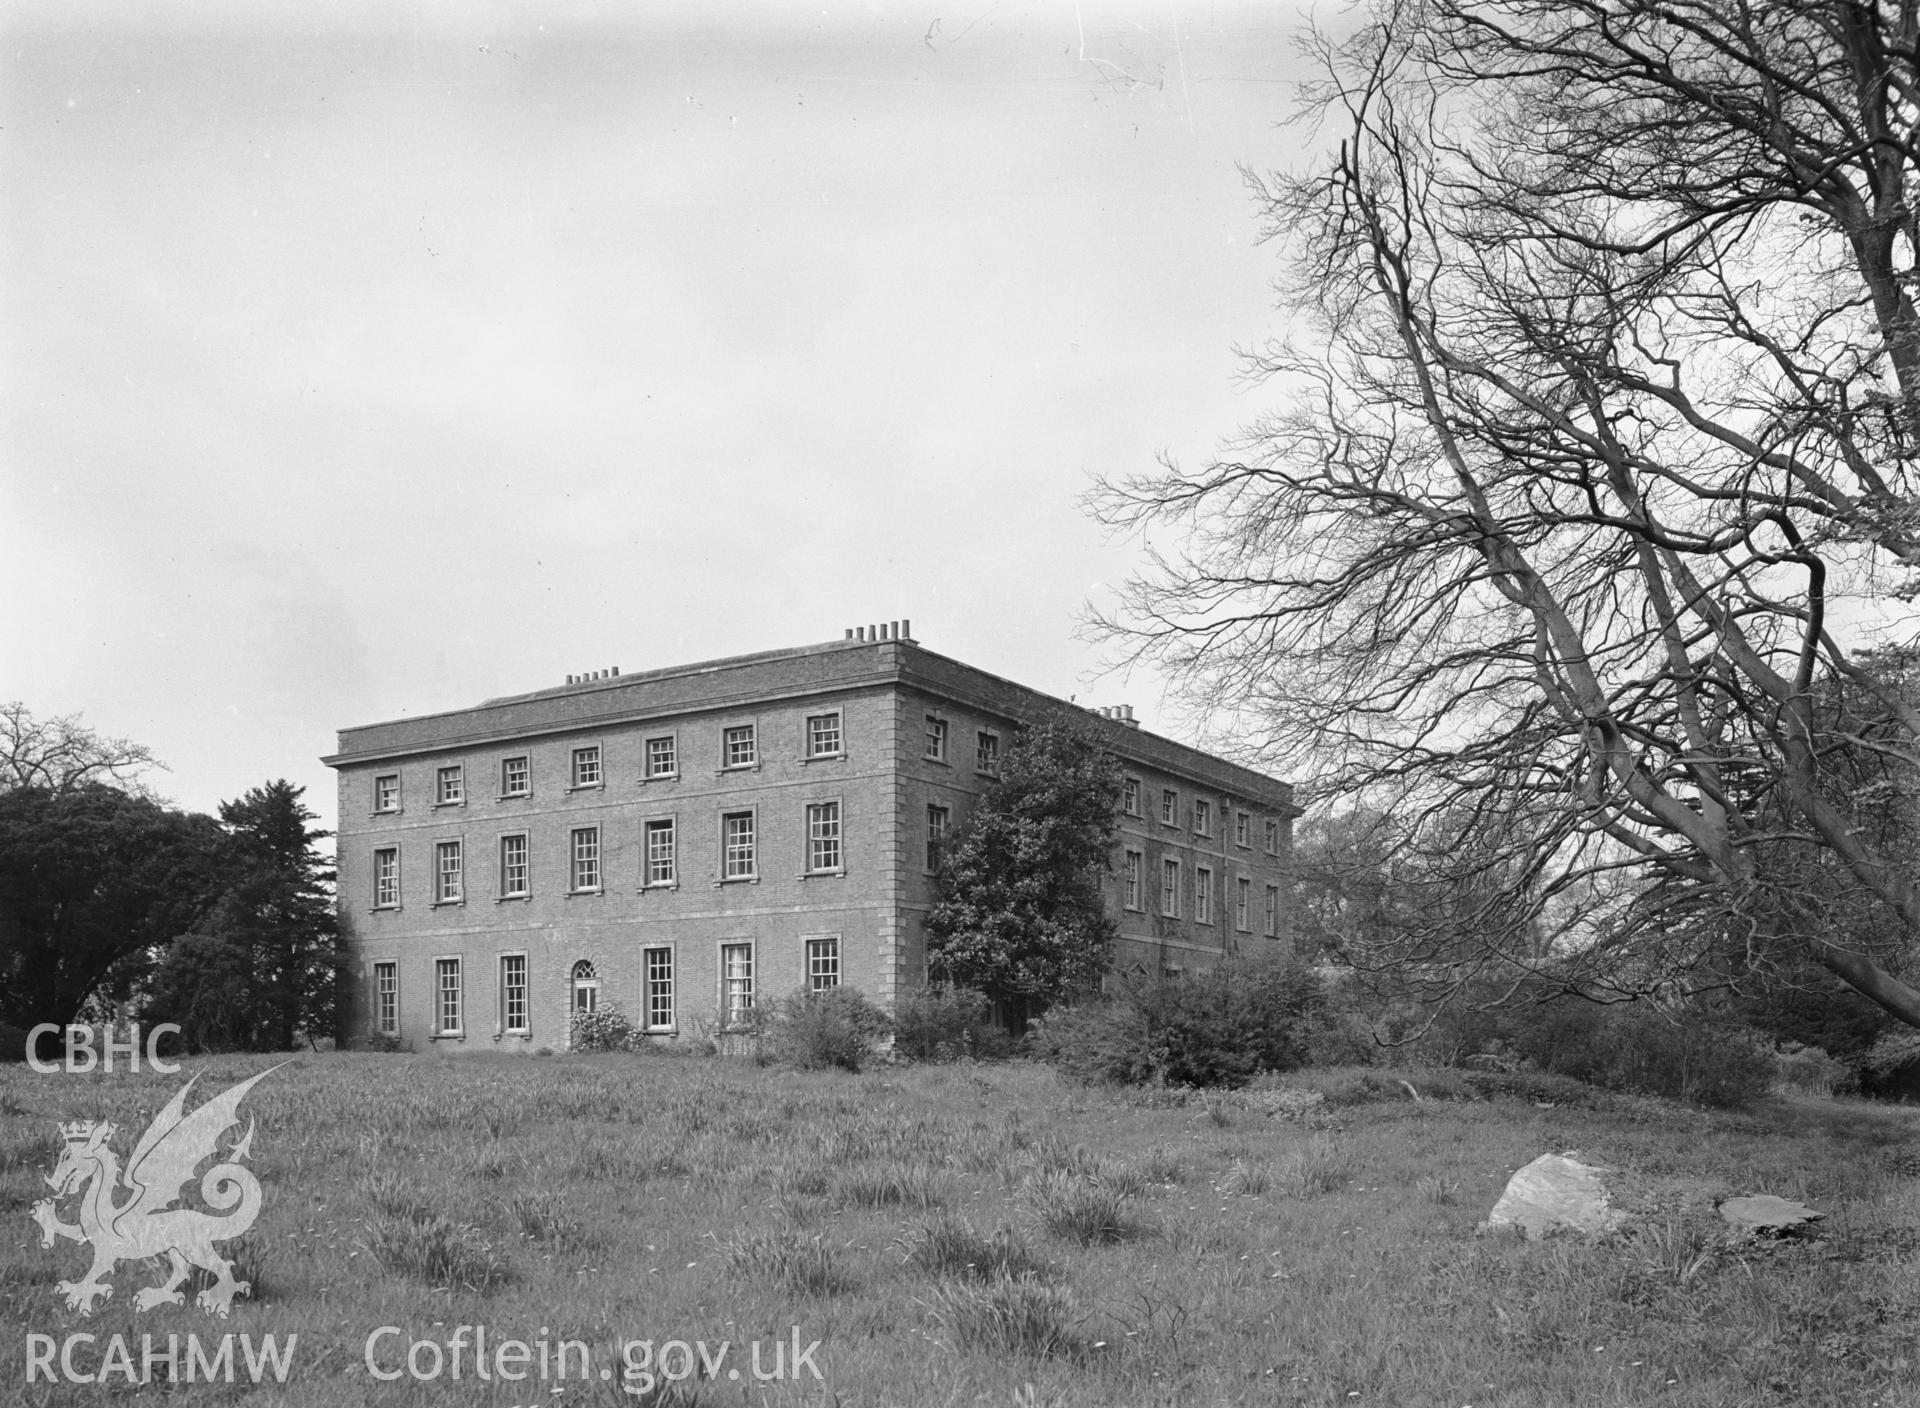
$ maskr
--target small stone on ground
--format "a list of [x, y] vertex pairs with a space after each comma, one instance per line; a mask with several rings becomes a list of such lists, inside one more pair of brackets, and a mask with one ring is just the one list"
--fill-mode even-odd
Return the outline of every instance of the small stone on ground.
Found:
[[1802, 1228], [1824, 1218], [1826, 1214], [1800, 1203], [1772, 1195], [1752, 1195], [1727, 1199], [1719, 1207], [1721, 1217], [1734, 1227], [1757, 1232], [1778, 1233]]

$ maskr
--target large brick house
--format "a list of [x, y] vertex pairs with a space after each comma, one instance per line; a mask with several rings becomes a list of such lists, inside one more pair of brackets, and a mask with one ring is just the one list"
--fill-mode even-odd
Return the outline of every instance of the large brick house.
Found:
[[1068, 710], [1121, 759], [1127, 786], [1108, 890], [1121, 933], [1115, 968], [1151, 974], [1204, 966], [1226, 953], [1287, 941], [1283, 872], [1296, 812], [1288, 785], [1138, 728], [1128, 708], [1084, 710], [926, 650], [892, 622], [830, 642], [635, 674], [604, 671], [466, 709], [345, 729], [328, 764], [337, 770], [339, 904], [356, 984], [348, 1036], [389, 1035], [424, 1049], [563, 1047], [571, 1010], [615, 999], [636, 1023], [665, 1038], [724, 1026], [757, 996], [849, 983], [885, 1006], [925, 981], [925, 923], [941, 839], [990, 783], [1016, 723]]

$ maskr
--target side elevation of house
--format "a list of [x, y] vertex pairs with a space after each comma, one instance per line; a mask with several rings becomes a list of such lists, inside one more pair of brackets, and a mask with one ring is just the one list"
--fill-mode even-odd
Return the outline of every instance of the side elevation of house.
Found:
[[564, 1047], [571, 1012], [615, 1000], [638, 1026], [663, 1039], [731, 1025], [761, 996], [850, 984], [887, 1007], [926, 979], [925, 923], [942, 841], [989, 785], [1018, 724], [1067, 711], [1119, 757], [1127, 781], [1108, 890], [1121, 933], [1117, 970], [1176, 972], [1288, 938], [1283, 874], [1295, 811], [1287, 785], [1138, 728], [1127, 709], [1083, 710], [924, 649], [896, 622], [821, 644], [628, 675], [608, 671], [468, 709], [346, 729], [328, 763], [337, 770], [339, 903], [356, 983], [347, 1036], [384, 1035], [439, 1050]]

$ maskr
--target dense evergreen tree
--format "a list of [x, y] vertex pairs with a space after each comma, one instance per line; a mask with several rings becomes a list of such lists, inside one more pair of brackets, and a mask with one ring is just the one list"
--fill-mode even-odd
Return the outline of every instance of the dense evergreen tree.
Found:
[[204, 918], [220, 894], [223, 836], [213, 818], [175, 811], [109, 786], [84, 782], [61, 792], [36, 786], [0, 791], [0, 1023], [25, 1028], [44, 1022], [63, 1024], [78, 1018], [90, 997], [123, 998], [147, 969], [153, 955]]
[[931, 978], [986, 993], [1015, 1032], [1051, 1003], [1094, 987], [1107, 966], [1115, 929], [1102, 897], [1121, 786], [1118, 763], [1065, 719], [1054, 719], [1022, 730], [1007, 749], [998, 780], [956, 830], [945, 850], [937, 881], [937, 898], [928, 920], [928, 958]]
[[303, 789], [281, 779], [221, 805], [221, 818], [226, 830], [223, 853], [229, 884], [200, 925], [172, 946], [152, 979], [146, 1008], [149, 1020], [179, 1022], [189, 1043], [202, 1048], [289, 1049], [301, 1038], [333, 1034], [341, 949], [330, 889], [333, 874], [314, 844], [330, 834], [308, 827], [318, 817], [302, 803]]

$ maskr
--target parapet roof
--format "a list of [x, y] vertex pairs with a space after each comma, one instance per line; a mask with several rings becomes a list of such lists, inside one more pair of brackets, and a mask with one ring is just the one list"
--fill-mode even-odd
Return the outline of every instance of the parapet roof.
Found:
[[639, 672], [585, 676], [559, 686], [487, 699], [478, 706], [341, 729], [337, 752], [321, 760], [335, 768], [498, 744], [540, 735], [559, 735], [697, 712], [719, 711], [831, 692], [893, 686], [960, 703], [1017, 722], [1069, 711], [1118, 755], [1193, 778], [1295, 814], [1290, 785], [1095, 710], [1064, 701], [928, 650], [909, 638], [845, 639]]

